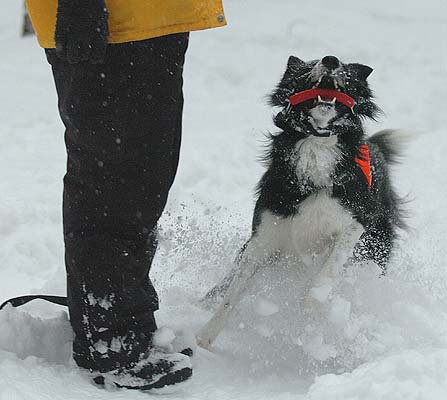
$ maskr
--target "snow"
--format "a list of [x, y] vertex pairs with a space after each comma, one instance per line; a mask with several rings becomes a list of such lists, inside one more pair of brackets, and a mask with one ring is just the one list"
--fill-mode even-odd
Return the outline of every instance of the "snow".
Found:
[[316, 287], [312, 287], [310, 290], [310, 293], [312, 297], [322, 303], [327, 299], [329, 295], [332, 290], [332, 285], [329, 283]]
[[279, 307], [275, 304], [265, 299], [261, 298], [259, 298], [255, 306], [255, 311], [258, 315], [266, 317], [274, 314], [278, 312], [279, 311]]
[[174, 332], [170, 328], [166, 327], [161, 327], [156, 331], [154, 335], [153, 340], [154, 345], [162, 348], [165, 347], [169, 347], [176, 336]]
[[328, 317], [329, 321], [333, 322], [335, 325], [339, 325], [344, 326], [348, 322], [350, 318], [351, 308], [351, 303], [339, 296], [336, 296], [333, 301]]
[[330, 392], [330, 400], [355, 400], [359, 399], [366, 400], [389, 399], [397, 400], [430, 399], [440, 399], [445, 398], [447, 387], [447, 382], [445, 378], [445, 369], [447, 365], [447, 353], [445, 349], [429, 350], [425, 349], [424, 351], [408, 350], [396, 355], [391, 355], [385, 359], [380, 359], [374, 362], [364, 364], [351, 373], [339, 375], [328, 374], [317, 378], [307, 394], [310, 400], [327, 399]]
[[47, 360], [48, 362], [66, 364], [70, 358], [71, 352], [71, 343], [73, 334], [70, 327], [66, 311], [61, 311], [54, 317], [47, 319], [42, 319], [37, 317], [33, 317], [27, 313], [15, 309], [8, 304], [0, 314], [0, 346], [2, 359], [6, 351], [13, 353], [20, 359], [25, 359], [32, 356], [41, 358]]
[[[385, 115], [379, 123], [367, 123], [369, 133], [389, 127], [415, 132], [401, 164], [394, 169], [394, 182], [400, 194], [408, 195], [409, 231], [402, 234], [387, 276], [379, 279], [376, 269], [367, 264], [311, 291], [316, 300], [311, 310], [301, 307], [309, 276], [289, 260], [283, 260], [257, 276], [211, 352], [195, 348], [193, 380], [176, 394], [166, 395], [171, 399], [386, 400], [447, 399], [447, 276], [444, 250], [447, 246], [445, 156], [447, 115], [441, 99], [447, 85], [445, 41], [447, 34], [447, 3], [443, 0], [392, 2], [380, 0], [371, 3], [349, 0], [309, 2], [257, 0], [226, 0], [229, 27], [192, 34], [185, 72], [185, 109], [183, 146], [179, 171], [160, 230], [160, 247], [151, 274], [161, 298], [161, 308], [156, 317], [161, 327], [160, 343], [178, 349], [194, 345], [193, 336], [213, 314], [199, 303], [200, 298], [230, 270], [236, 254], [250, 233], [254, 186], [264, 170], [258, 160], [264, 148], [266, 134], [274, 129], [271, 120], [273, 111], [265, 105], [265, 97], [280, 78], [290, 53], [307, 60], [333, 54], [343, 60], [363, 63], [375, 68], [369, 79]], [[0, 81], [2, 105], [0, 109], [0, 302], [9, 297], [30, 293], [65, 294], [61, 217], [61, 192], [65, 163], [63, 136], [50, 69], [33, 38], [19, 38], [21, 1], [5, 0], [0, 25]], [[144, 399], [148, 395], [124, 390], [106, 391], [91, 385], [86, 375], [74, 367], [70, 354], [71, 330], [66, 316], [59, 308], [39, 301], [17, 310], [8, 307], [0, 313], [0, 399]]]

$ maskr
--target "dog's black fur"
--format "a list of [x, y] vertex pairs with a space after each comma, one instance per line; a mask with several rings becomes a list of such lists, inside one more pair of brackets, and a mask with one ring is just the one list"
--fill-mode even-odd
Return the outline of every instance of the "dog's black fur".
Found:
[[[340, 103], [335, 104], [337, 117], [330, 121], [326, 129], [332, 135], [337, 135], [342, 158], [336, 165], [330, 177], [332, 185], [332, 194], [354, 217], [363, 227], [365, 231], [354, 251], [354, 259], [375, 261], [385, 272], [398, 227], [404, 228], [404, 224], [401, 207], [402, 202], [393, 189], [390, 181], [389, 166], [398, 159], [399, 153], [397, 142], [393, 138], [393, 131], [382, 131], [366, 139], [362, 119], [376, 119], [381, 111], [373, 101], [373, 96], [366, 79], [372, 71], [370, 67], [359, 64], [342, 64], [336, 57], [328, 56], [320, 60], [305, 62], [291, 55], [285, 74], [270, 97], [270, 105], [283, 108], [274, 118], [275, 126], [281, 129], [280, 133], [271, 136], [269, 150], [265, 158], [267, 170], [258, 184], [256, 205], [253, 220], [253, 235], [256, 235], [263, 212], [267, 210], [280, 217], [291, 217], [298, 213], [302, 202], [309, 196], [321, 189], [304, 176], [298, 176], [291, 155], [299, 142], [310, 135], [322, 136], [310, 121], [309, 112], [317, 103], [314, 99], [292, 107], [288, 106], [291, 95], [317, 86], [326, 89], [336, 89], [350, 95], [357, 103], [352, 110]], [[363, 173], [354, 159], [359, 156], [359, 147], [363, 144], [368, 144], [371, 158], [372, 184], [370, 190]], [[323, 78], [318, 83], [316, 77], [316, 68]]]

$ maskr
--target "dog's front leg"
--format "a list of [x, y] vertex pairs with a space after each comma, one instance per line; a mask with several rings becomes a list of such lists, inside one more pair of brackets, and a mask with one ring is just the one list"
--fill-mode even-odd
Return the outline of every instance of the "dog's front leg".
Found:
[[324, 263], [322, 268], [314, 280], [312, 285], [307, 294], [305, 300], [305, 308], [312, 309], [316, 301], [323, 303], [332, 290], [332, 282], [339, 275], [342, 268], [352, 257], [354, 249], [364, 231], [363, 227], [359, 222], [354, 222], [342, 233], [335, 238], [335, 240], [332, 251]]
[[214, 341], [220, 333], [226, 324], [233, 311], [235, 306], [240, 302], [249, 282], [263, 264], [263, 260], [267, 257], [256, 257], [254, 249], [256, 246], [250, 243], [239, 261], [239, 268], [234, 276], [222, 302], [213, 316], [197, 335], [197, 339], [198, 345], [204, 348], [208, 348]]

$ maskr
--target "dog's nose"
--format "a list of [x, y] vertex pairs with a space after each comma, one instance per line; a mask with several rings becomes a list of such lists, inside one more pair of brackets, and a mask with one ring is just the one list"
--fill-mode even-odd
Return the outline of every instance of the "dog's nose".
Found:
[[337, 57], [333, 56], [325, 56], [321, 61], [322, 64], [327, 68], [333, 70], [339, 67], [340, 66], [340, 62]]

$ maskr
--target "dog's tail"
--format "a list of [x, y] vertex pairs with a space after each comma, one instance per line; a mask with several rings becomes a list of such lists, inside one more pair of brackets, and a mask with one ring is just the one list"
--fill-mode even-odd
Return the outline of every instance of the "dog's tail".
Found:
[[[404, 158], [405, 151], [411, 142], [415, 135], [410, 132], [401, 130], [386, 129], [378, 132], [368, 138], [368, 142], [376, 146], [381, 152], [387, 164], [391, 165], [400, 163]], [[406, 205], [412, 200], [407, 195], [402, 197], [396, 193], [394, 189], [390, 187], [394, 205], [394, 224], [398, 227], [405, 230], [409, 228], [406, 222], [409, 215]]]
[[386, 161], [390, 164], [394, 164], [398, 163], [402, 160], [404, 151], [411, 141], [414, 135], [407, 131], [390, 129], [386, 129], [378, 132], [367, 139], [369, 143], [377, 145], [381, 150], [384, 156]]

